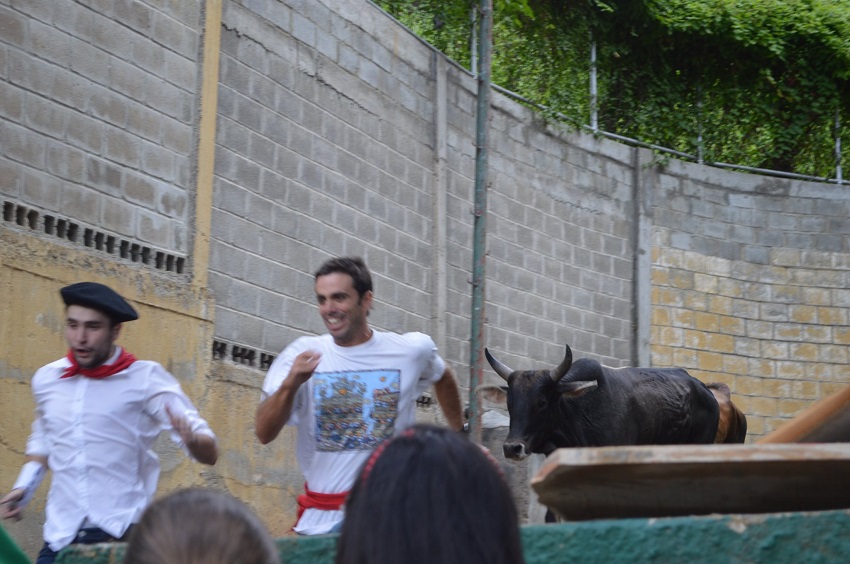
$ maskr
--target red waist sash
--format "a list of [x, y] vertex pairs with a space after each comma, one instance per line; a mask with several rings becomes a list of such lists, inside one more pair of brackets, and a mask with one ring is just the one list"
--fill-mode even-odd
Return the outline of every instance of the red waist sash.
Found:
[[329, 511], [334, 510], [339, 510], [343, 504], [349, 492], [347, 491], [336, 493], [325, 493], [315, 492], [310, 490], [306, 481], [304, 487], [305, 493], [298, 496], [297, 500], [298, 506], [298, 521], [306, 509], [310, 508]]

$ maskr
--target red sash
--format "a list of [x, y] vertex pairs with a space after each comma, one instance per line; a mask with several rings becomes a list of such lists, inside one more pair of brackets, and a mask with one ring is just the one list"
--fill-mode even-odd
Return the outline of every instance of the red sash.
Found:
[[329, 511], [334, 510], [339, 510], [343, 504], [349, 492], [348, 491], [337, 493], [321, 493], [311, 491], [305, 481], [304, 487], [305, 493], [298, 496], [297, 500], [298, 506], [297, 520], [299, 520], [306, 509], [310, 508]]
[[134, 356], [123, 349], [115, 363], [107, 365], [101, 365], [93, 369], [85, 369], [80, 367], [75, 358], [72, 350], [69, 349], [67, 357], [71, 364], [59, 378], [62, 379], [74, 376], [79, 374], [89, 378], [100, 379], [110, 376], [127, 368], [133, 364], [136, 360]]

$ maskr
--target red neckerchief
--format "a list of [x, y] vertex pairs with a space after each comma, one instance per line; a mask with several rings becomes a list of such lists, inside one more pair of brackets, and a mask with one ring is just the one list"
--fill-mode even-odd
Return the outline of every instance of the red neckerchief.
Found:
[[136, 361], [136, 358], [130, 353], [123, 349], [119, 357], [114, 364], [104, 364], [92, 369], [85, 369], [80, 367], [75, 358], [70, 348], [66, 358], [70, 361], [71, 366], [66, 369], [60, 379], [68, 378], [79, 374], [89, 378], [100, 379], [107, 377], [126, 369]]

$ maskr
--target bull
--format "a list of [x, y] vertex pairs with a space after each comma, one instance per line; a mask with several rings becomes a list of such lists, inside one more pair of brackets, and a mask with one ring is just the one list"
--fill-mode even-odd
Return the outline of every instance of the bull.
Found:
[[499, 361], [485, 347], [485, 355], [492, 369], [507, 382], [507, 387], [481, 386], [485, 398], [495, 401], [506, 401], [510, 418], [509, 433], [503, 447], [505, 458], [522, 460], [532, 453], [550, 455], [556, 448], [637, 445], [743, 443], [746, 436], [746, 417], [732, 402], [729, 387], [722, 383], [704, 384], [680, 368], [609, 368], [592, 359], [579, 359], [573, 362], [572, 351], [567, 344], [564, 360], [554, 369], [515, 371]]

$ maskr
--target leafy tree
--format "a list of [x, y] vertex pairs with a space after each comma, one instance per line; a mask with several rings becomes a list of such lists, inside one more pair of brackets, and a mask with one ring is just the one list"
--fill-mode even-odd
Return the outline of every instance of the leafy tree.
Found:
[[[589, 53], [592, 40], [598, 47], [598, 90], [599, 128], [691, 154], [701, 153], [705, 160], [831, 177], [835, 169], [833, 126], [837, 111], [850, 123], [850, 0], [494, 0], [493, 82], [567, 117], [574, 124], [589, 123]], [[464, 65], [471, 60], [469, 38], [477, 0], [385, 0], [378, 3], [435, 46]], [[845, 140], [850, 136], [850, 124], [843, 124], [840, 133]]]

